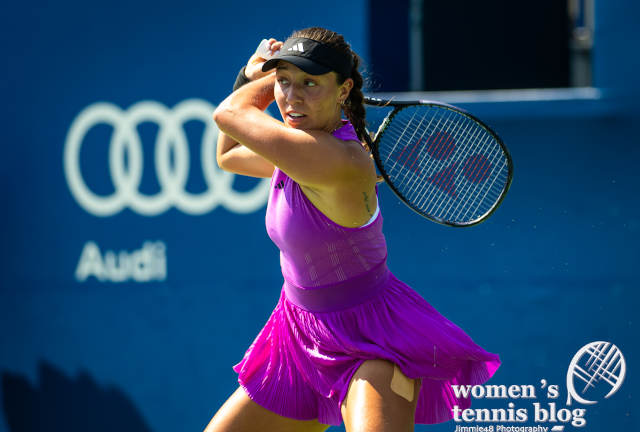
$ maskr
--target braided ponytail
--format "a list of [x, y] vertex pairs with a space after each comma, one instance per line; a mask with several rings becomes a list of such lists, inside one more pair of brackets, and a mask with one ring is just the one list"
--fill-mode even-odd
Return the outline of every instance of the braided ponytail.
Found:
[[[353, 58], [353, 67], [350, 78], [354, 80], [354, 85], [350, 92], [349, 96], [346, 100], [343, 106], [343, 110], [345, 114], [349, 119], [353, 126], [363, 146], [371, 153], [371, 149], [365, 137], [368, 133], [366, 129], [366, 111], [364, 105], [364, 96], [362, 90], [363, 82], [363, 78], [358, 69], [360, 62], [360, 58], [355, 52], [351, 51]], [[377, 183], [384, 182], [383, 176], [377, 174]], [[341, 77], [342, 83], [346, 80]]]
[[[368, 150], [370, 151], [365, 139], [366, 129], [366, 112], [363, 104], [364, 96], [362, 92], [363, 79], [358, 70], [358, 67], [360, 63], [360, 58], [355, 52], [351, 51], [353, 56], [353, 67], [350, 78], [352, 78], [354, 85], [348, 97], [345, 101], [343, 108], [344, 113], [348, 117], [354, 128], [358, 136]], [[342, 80], [344, 82], [346, 78]]]

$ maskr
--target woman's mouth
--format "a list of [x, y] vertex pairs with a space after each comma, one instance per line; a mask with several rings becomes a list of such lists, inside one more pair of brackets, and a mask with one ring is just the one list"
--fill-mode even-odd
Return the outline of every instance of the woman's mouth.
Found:
[[296, 112], [289, 112], [286, 114], [287, 118], [290, 123], [299, 123], [302, 119], [306, 117], [304, 114]]

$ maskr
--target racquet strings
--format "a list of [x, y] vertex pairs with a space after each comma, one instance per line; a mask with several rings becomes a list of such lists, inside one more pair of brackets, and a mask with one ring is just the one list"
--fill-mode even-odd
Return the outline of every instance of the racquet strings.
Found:
[[509, 173], [508, 160], [497, 139], [481, 125], [472, 119], [456, 111], [447, 108], [427, 105], [415, 105], [400, 110], [383, 128], [379, 135], [378, 148], [381, 163], [392, 184], [413, 207], [424, 214], [444, 221], [463, 224], [478, 220], [490, 211], [499, 200], [508, 182]]

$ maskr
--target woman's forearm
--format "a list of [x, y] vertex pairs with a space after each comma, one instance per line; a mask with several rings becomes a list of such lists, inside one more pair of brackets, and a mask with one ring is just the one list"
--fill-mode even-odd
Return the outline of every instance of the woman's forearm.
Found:
[[249, 83], [248, 83], [235, 91], [224, 100], [216, 109], [213, 114], [213, 119], [217, 124], [219, 128], [218, 144], [217, 149], [217, 159], [219, 164], [224, 154], [240, 144], [233, 138], [226, 133], [247, 127], [248, 122], [246, 117], [252, 110], [256, 110], [264, 111], [274, 99], [274, 94], [275, 74], [270, 74]]
[[[219, 112], [224, 110], [233, 111], [237, 113], [244, 109], [255, 107], [264, 111], [274, 99], [273, 94], [273, 89], [275, 81], [275, 75], [271, 74], [248, 83], [239, 88], [223, 101], [214, 113], [214, 120], [219, 123], [220, 117]], [[240, 144], [220, 130], [218, 135], [217, 154], [218, 163], [220, 163], [221, 156], [233, 148]]]
[[228, 152], [235, 147], [241, 145], [227, 135], [220, 131], [218, 135], [217, 145], [216, 152], [216, 157], [218, 165], [222, 168], [222, 163], [224, 155]]
[[272, 73], [264, 77], [252, 81], [241, 87], [230, 95], [221, 103], [216, 112], [225, 109], [239, 110], [251, 107], [255, 107], [263, 111], [274, 101], [274, 96], [275, 74]]

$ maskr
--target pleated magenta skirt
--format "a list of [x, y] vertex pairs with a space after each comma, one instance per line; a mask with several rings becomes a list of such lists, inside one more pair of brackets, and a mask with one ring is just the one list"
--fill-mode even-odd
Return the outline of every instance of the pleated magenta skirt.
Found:
[[316, 419], [325, 425], [341, 425], [342, 419], [340, 407], [354, 373], [365, 360], [384, 359], [395, 363], [408, 378], [423, 379], [415, 414], [415, 423], [430, 424], [445, 422], [453, 418], [452, 409], [456, 404], [461, 410], [471, 406], [470, 399], [456, 397], [451, 385], [479, 385], [491, 378], [500, 365], [500, 357], [481, 348], [460, 328], [443, 316], [410, 287], [395, 277], [384, 265], [372, 273], [374, 280], [366, 281], [371, 288], [365, 292], [350, 292], [346, 286], [335, 285], [311, 290], [300, 289], [285, 281], [278, 303], [264, 326], [246, 352], [242, 360], [232, 368], [238, 373], [238, 382], [256, 403], [282, 416], [302, 420]]

